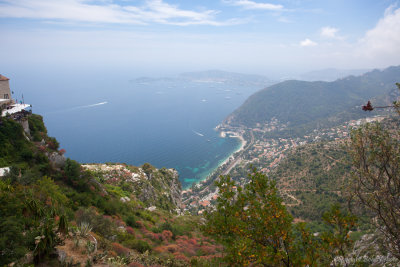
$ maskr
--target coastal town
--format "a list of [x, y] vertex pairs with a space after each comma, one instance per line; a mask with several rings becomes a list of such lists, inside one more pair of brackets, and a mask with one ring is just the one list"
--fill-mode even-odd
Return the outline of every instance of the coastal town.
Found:
[[270, 132], [284, 130], [288, 126], [281, 123], [275, 118], [263, 125], [257, 124], [255, 128], [235, 127], [225, 124], [218, 125], [216, 128], [220, 133], [222, 138], [226, 136], [240, 138], [242, 141], [242, 147], [231, 156], [212, 174], [204, 180], [194, 185], [190, 188], [182, 192], [182, 209], [186, 211], [202, 214], [208, 208], [212, 207], [218, 197], [218, 188], [215, 187], [214, 182], [220, 175], [229, 175], [241, 185], [245, 184], [248, 169], [250, 165], [259, 169], [264, 173], [268, 174], [275, 169], [291, 149], [311, 143], [326, 141], [339, 141], [348, 138], [351, 130], [365, 123], [382, 121], [386, 116], [378, 115], [361, 119], [348, 121], [334, 127], [320, 129], [316, 129], [303, 136], [292, 138], [274, 138], [267, 136]]

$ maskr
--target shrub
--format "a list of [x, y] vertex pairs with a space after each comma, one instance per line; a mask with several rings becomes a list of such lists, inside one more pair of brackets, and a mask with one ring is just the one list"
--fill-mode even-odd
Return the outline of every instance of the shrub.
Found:
[[3, 218], [0, 224], [0, 255], [1, 253], [0, 261], [0, 265], [4, 266], [13, 261], [21, 257], [26, 253], [27, 249], [24, 243], [24, 238], [22, 235], [23, 229], [23, 225], [14, 217], [9, 217], [5, 219]]
[[175, 244], [171, 244], [167, 246], [166, 245], [166, 249], [171, 253], [174, 253], [178, 251], [179, 251], [179, 246]]
[[136, 218], [134, 215], [129, 215], [126, 220], [126, 224], [131, 227], [136, 228], [140, 228], [141, 226], [141, 225], [137, 223]]
[[163, 232], [162, 230], [162, 239], [165, 240], [170, 241], [172, 239], [173, 235], [173, 234], [172, 232], [168, 230], [164, 230]]
[[47, 143], [49, 148], [53, 150], [58, 150], [59, 146], [59, 144], [57, 140], [53, 137], [49, 137]]
[[47, 132], [46, 128], [44, 124], [42, 116], [34, 114], [33, 114], [28, 117], [29, 129], [34, 141], [41, 141], [42, 136], [41, 133], [42, 133], [46, 134]]
[[135, 233], [134, 229], [132, 227], [128, 226], [126, 228], [127, 233], [131, 235], [134, 235]]
[[125, 256], [129, 255], [129, 249], [118, 243], [112, 243], [112, 247], [113, 251], [115, 251], [116, 252], [118, 256]]
[[110, 218], [106, 217], [102, 215], [97, 215], [93, 209], [84, 209], [80, 208], [76, 213], [76, 220], [78, 224], [78, 225], [83, 222], [87, 222], [93, 227], [92, 230], [97, 233], [98, 233], [103, 236], [107, 237], [112, 235], [115, 229], [115, 226]]
[[146, 241], [142, 240], [136, 240], [131, 244], [131, 248], [136, 250], [141, 253], [143, 253], [147, 251], [151, 251], [151, 247]]
[[184, 255], [178, 252], [174, 253], [174, 256], [176, 260], [185, 261], [185, 262], [189, 262], [189, 259]]
[[143, 171], [145, 172], [148, 177], [155, 169], [152, 165], [148, 163], [144, 163], [142, 166]]

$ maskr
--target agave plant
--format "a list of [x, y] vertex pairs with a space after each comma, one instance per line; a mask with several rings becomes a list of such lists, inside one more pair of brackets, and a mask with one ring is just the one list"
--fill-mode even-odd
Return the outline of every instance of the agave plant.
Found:
[[92, 225], [91, 227], [90, 223], [86, 222], [81, 222], [79, 225], [79, 232], [80, 236], [85, 237], [87, 237], [89, 233], [92, 229]]
[[107, 263], [109, 266], [116, 267], [126, 266], [127, 262], [128, 264], [128, 259], [124, 257], [116, 256], [118, 257], [111, 257], [107, 259]]
[[68, 234], [68, 221], [65, 215], [61, 215], [59, 220], [58, 227], [58, 232], [63, 233], [64, 235]]

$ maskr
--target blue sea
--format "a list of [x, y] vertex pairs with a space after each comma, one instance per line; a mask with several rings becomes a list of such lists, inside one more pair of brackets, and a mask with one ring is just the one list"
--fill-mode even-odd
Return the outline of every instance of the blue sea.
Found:
[[10, 86], [25, 87], [25, 102], [33, 104], [33, 112], [43, 115], [50, 136], [55, 136], [60, 143], [60, 148], [66, 149], [67, 156], [82, 163], [93, 163], [116, 162], [139, 166], [146, 162], [158, 167], [174, 168], [178, 170], [183, 188], [187, 188], [196, 182], [205, 178], [213, 171], [228, 157], [240, 147], [240, 141], [235, 138], [221, 138], [214, 128], [219, 124], [233, 111], [242, 104], [249, 95], [261, 88], [255, 86], [218, 82], [210, 82], [175, 79], [146, 80], [126, 79], [113, 79], [111, 75], [107, 77], [63, 77], [51, 79], [47, 82], [32, 77], [31, 82], [16, 82]]

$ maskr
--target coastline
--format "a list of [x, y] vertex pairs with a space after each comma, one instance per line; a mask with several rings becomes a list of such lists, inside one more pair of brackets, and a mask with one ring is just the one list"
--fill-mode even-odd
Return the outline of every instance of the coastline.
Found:
[[229, 162], [231, 158], [234, 159], [233, 155], [238, 152], [240, 152], [243, 150], [247, 143], [245, 139], [240, 135], [238, 133], [232, 132], [231, 131], [227, 132], [221, 131], [220, 136], [223, 138], [227, 138], [225, 137], [231, 138], [235, 138], [239, 139], [241, 144], [239, 148], [231, 153], [223, 162], [219, 164], [216, 168], [210, 175], [212, 175], [212, 174], [215, 170]]
[[198, 185], [205, 181], [206, 181], [221, 167], [225, 165], [232, 160], [234, 160], [234, 156], [232, 156], [238, 152], [244, 151], [243, 150], [247, 143], [245, 139], [239, 134], [235, 132], [230, 131], [226, 132], [222, 131], [219, 134], [221, 138], [235, 138], [239, 139], [240, 143], [240, 146], [239, 146], [222, 161], [210, 172], [207, 176], [202, 179], [197, 181], [190, 186], [186, 188], [183, 189], [182, 193], [194, 186]]

